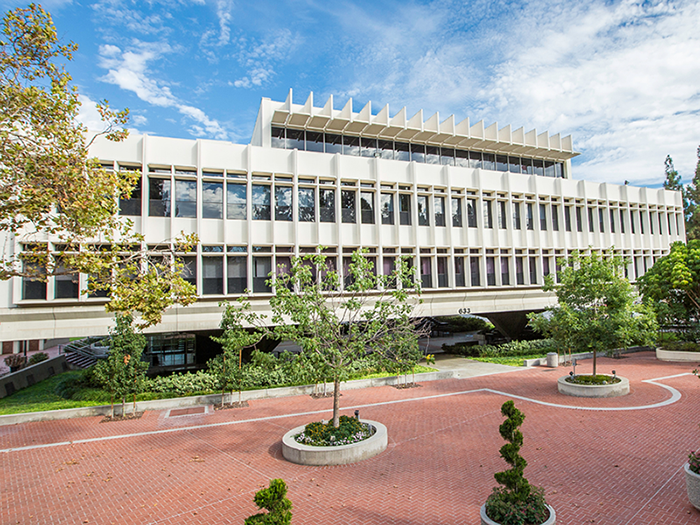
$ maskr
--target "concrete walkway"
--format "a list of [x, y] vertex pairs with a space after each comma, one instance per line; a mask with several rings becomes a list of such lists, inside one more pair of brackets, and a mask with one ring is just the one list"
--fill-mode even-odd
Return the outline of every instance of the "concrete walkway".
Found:
[[435, 356], [436, 364], [428, 365], [440, 371], [456, 371], [459, 378], [467, 378], [521, 370], [522, 368], [505, 365], [476, 361], [468, 359], [464, 357], [447, 354], [438, 354]]

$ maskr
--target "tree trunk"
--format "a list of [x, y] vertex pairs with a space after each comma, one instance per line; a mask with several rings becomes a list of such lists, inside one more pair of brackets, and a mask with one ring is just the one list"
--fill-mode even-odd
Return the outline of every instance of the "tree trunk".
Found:
[[595, 350], [593, 350], [593, 376], [597, 375], [596, 374], [596, 364], [597, 351]]
[[333, 426], [337, 429], [339, 426], [339, 401], [340, 393], [339, 384], [340, 382], [337, 376], [334, 380], [333, 417]]

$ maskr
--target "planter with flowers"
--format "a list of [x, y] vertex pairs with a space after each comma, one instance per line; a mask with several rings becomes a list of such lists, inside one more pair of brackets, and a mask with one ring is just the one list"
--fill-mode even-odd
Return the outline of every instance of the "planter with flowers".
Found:
[[527, 461], [518, 454], [523, 442], [523, 435], [518, 429], [526, 417], [515, 406], [513, 401], [508, 401], [501, 406], [501, 413], [507, 418], [499, 427], [499, 431], [504, 440], [509, 441], [500, 450], [501, 457], [512, 467], [508, 470], [494, 474], [495, 479], [503, 486], [495, 488], [493, 492], [481, 508], [481, 525], [498, 525], [502, 524], [517, 525], [554, 525], [556, 521], [556, 514], [553, 508], [545, 503], [544, 489], [537, 487], [532, 487], [522, 473], [527, 465]]
[[387, 428], [379, 422], [364, 420], [360, 421], [358, 413], [357, 417], [340, 416], [338, 428], [334, 427], [332, 421], [315, 422], [293, 429], [285, 434], [282, 441], [282, 448], [283, 456], [289, 461], [303, 465], [320, 466], [348, 464], [370, 458], [384, 451], [388, 444]]
[[691, 503], [696, 509], [700, 510], [700, 450], [689, 453], [689, 461], [684, 467], [686, 479], [686, 485], [688, 497]]

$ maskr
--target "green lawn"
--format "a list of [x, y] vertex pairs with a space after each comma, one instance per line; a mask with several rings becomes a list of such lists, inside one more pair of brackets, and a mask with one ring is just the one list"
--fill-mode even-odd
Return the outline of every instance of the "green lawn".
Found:
[[[0, 415], [83, 407], [110, 404], [109, 395], [104, 391], [93, 389], [83, 389], [76, 397], [80, 397], [80, 400], [66, 400], [55, 393], [57, 385], [65, 379], [73, 379], [77, 381], [82, 373], [78, 371], [69, 371], [52, 377], [25, 389], [21, 390], [10, 396], [0, 399]], [[137, 401], [172, 398], [173, 394], [147, 392], [137, 396]], [[392, 376], [384, 372], [361, 375], [352, 379], [366, 379]], [[437, 371], [433, 368], [418, 365], [415, 370], [416, 373], [430, 372]], [[219, 392], [197, 392], [189, 395], [219, 394]]]
[[492, 363], [518, 367], [522, 367], [525, 359], [543, 358], [546, 357], [546, 354], [532, 354], [534, 355], [515, 356], [493, 357], [481, 357], [467, 358], [476, 361]]

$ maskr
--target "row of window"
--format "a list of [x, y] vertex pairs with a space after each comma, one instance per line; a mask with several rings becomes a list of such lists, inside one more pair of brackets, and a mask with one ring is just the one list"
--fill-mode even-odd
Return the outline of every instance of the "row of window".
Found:
[[[223, 219], [225, 208], [227, 220], [247, 220], [247, 184], [227, 182], [225, 195], [223, 182], [202, 182], [202, 218]], [[294, 210], [293, 186], [253, 184], [251, 188], [252, 220], [271, 220], [273, 213], [272, 201], [274, 196], [274, 220], [279, 221], [292, 221]], [[297, 217], [300, 222], [336, 222], [336, 189], [298, 187], [297, 192]], [[494, 228], [494, 204], [499, 228], [507, 229], [507, 206], [511, 207], [513, 229], [521, 230], [523, 221], [527, 230], [534, 230], [536, 204], [515, 202], [483, 200], [483, 226], [488, 229]], [[451, 208], [447, 210], [447, 197], [435, 195], [432, 199], [432, 214], [429, 196], [418, 194], [416, 200], [418, 225], [430, 226], [432, 216], [435, 226], [446, 226], [446, 215], [451, 214], [453, 227], [463, 227], [462, 197], [451, 197]], [[375, 192], [352, 189], [340, 189], [341, 223], [356, 223], [359, 209], [360, 223], [375, 224]], [[618, 225], [621, 234], [626, 232], [627, 216], [631, 233], [645, 233], [647, 226], [651, 235], [655, 233], [654, 212], [641, 210], [610, 209], [608, 226], [611, 233], [615, 233]], [[412, 193], [383, 193], [379, 193], [379, 211], [381, 224], [394, 225], [396, 220], [395, 196], [398, 201], [398, 220], [401, 225], [412, 225]], [[565, 231], [572, 231], [572, 220], [575, 220], [576, 230], [581, 233], [584, 228], [584, 213], [587, 213], [588, 230], [593, 233], [597, 222], [599, 232], [604, 233], [606, 229], [604, 208], [576, 206], [563, 206]], [[171, 217], [171, 179], [149, 178], [149, 216]], [[197, 181], [175, 179], [175, 217], [197, 217]], [[122, 199], [119, 204], [122, 215], [141, 215], [141, 190], [138, 184], [130, 199]], [[467, 198], [467, 226], [477, 228], [477, 199]], [[549, 214], [552, 231], [560, 231], [560, 205], [551, 203]], [[539, 204], [539, 230], [549, 230], [547, 204]], [[664, 227], [662, 213], [657, 213], [658, 234], [663, 234]], [[667, 214], [667, 232], [672, 233], [672, 214]], [[675, 213], [675, 229], [679, 232], [678, 217]]]
[[[407, 259], [410, 267], [418, 260], [417, 275], [423, 288], [449, 288], [449, 273], [451, 273], [456, 287], [531, 285], [541, 284], [541, 277], [560, 270], [553, 256], [530, 256], [490, 255], [454, 255], [452, 266], [447, 255], [420, 254], [417, 258], [413, 255]], [[185, 266], [182, 275], [185, 280], [196, 286], [198, 272], [201, 273], [202, 295], [242, 294], [247, 288], [255, 293], [272, 293], [268, 281], [273, 268], [278, 274], [287, 272], [291, 266], [292, 259], [290, 255], [251, 255], [252, 274], [248, 275], [248, 255], [204, 256], [199, 259], [195, 256], [182, 257]], [[54, 277], [53, 295], [55, 299], [79, 299], [79, 276], [75, 274], [65, 274]], [[45, 282], [24, 278], [22, 282], [22, 298], [28, 300], [46, 300], [48, 286]], [[634, 278], [640, 277], [652, 263], [652, 258], [647, 256], [636, 256], [631, 258]], [[381, 275], [392, 275], [398, 255], [384, 255], [382, 259]], [[341, 274], [344, 278], [345, 287], [350, 284], [351, 256], [341, 256]], [[330, 255], [327, 259], [328, 270], [336, 271], [338, 258]], [[367, 259], [371, 261], [376, 271], [378, 257], [366, 254]], [[99, 292], [88, 297], [105, 297], [105, 292]], [[485, 274], [485, 282], [482, 282], [482, 270]], [[541, 260], [541, 268], [537, 267]]]
[[283, 149], [331, 153], [365, 157], [374, 157], [392, 160], [411, 161], [430, 164], [455, 166], [505, 172], [561, 178], [563, 178], [563, 163], [515, 156], [500, 155], [478, 151], [470, 151], [389, 140], [326, 133], [284, 128], [273, 127], [271, 131], [271, 147]]

